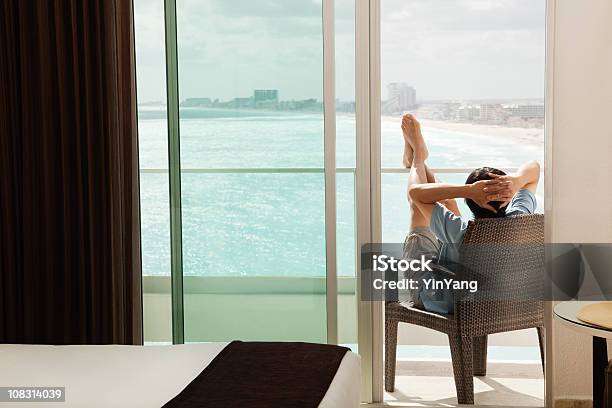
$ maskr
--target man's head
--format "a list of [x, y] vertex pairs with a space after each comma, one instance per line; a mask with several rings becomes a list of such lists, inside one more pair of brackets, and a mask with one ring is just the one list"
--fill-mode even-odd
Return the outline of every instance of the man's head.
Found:
[[[500, 207], [503, 202], [497, 201], [490, 202], [488, 203], [498, 211], [496, 213], [484, 208], [480, 207], [477, 203], [470, 199], [465, 199], [466, 203], [472, 212], [475, 218], [498, 218], [505, 217], [506, 213], [506, 207]], [[474, 170], [468, 177], [465, 183], [469, 185], [481, 180], [489, 180], [493, 178], [488, 174], [490, 173], [501, 175], [505, 175], [507, 174], [498, 169], [489, 167], [483, 167]]]

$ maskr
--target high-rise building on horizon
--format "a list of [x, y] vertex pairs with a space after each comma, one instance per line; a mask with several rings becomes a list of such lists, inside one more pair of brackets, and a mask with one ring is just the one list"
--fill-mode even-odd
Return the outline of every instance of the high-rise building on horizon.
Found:
[[414, 108], [416, 105], [416, 92], [415, 88], [405, 83], [394, 82], [387, 85], [388, 94], [388, 98], [385, 104], [386, 110], [394, 112], [402, 112]]
[[274, 89], [256, 89], [253, 94], [253, 98], [255, 103], [262, 102], [279, 102], [278, 95], [278, 90]]

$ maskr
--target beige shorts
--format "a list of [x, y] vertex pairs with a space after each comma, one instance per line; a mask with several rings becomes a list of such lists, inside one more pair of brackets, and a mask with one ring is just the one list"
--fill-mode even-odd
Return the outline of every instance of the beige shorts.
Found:
[[[429, 259], [433, 258], [438, 259], [442, 244], [428, 227], [417, 227], [412, 229], [405, 239], [403, 247], [403, 258], [408, 260], [413, 259], [419, 259], [423, 256]], [[419, 296], [419, 290], [406, 289], [408, 290], [398, 291], [398, 296], [400, 303], [410, 306], [423, 307], [422, 303]], [[420, 272], [408, 271], [404, 277], [406, 279], [421, 280], [430, 272]]]
[[440, 242], [429, 228], [425, 227], [416, 227], [408, 234], [404, 242], [403, 249], [404, 259], [418, 259], [423, 255], [427, 257], [438, 257], [441, 248], [441, 244]]

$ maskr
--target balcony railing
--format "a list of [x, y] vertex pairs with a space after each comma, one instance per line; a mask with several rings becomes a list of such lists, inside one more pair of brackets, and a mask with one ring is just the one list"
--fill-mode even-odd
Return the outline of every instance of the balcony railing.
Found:
[[[308, 173], [325, 173], [324, 168], [307, 167], [301, 168], [283, 168], [185, 168], [181, 169], [182, 173], [191, 174], [203, 173], [206, 174], [230, 174], [245, 173], [252, 174], [261, 173], [268, 174], [289, 173], [293, 174]], [[456, 174], [471, 173], [475, 168], [434, 168], [430, 169], [435, 173]], [[168, 173], [168, 169], [160, 168], [144, 168], [139, 170], [143, 174], [159, 174]], [[382, 168], [380, 172], [384, 174], [393, 173], [409, 173], [410, 169], [404, 168]], [[350, 167], [336, 167], [336, 173], [355, 173], [357, 169]], [[516, 171], [518, 168], [503, 168], [502, 171], [509, 173]]]

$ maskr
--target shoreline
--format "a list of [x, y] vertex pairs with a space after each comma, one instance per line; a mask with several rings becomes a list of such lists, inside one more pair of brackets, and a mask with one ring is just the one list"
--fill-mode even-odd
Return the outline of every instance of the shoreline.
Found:
[[[504, 138], [510, 140], [537, 146], [543, 146], [544, 142], [544, 128], [529, 128], [502, 126], [476, 123], [445, 121], [428, 119], [417, 118], [425, 128], [436, 129], [448, 132], [468, 134], [484, 137], [489, 137]], [[237, 111], [253, 113], [256, 116], [268, 114], [274, 114], [289, 115], [299, 113], [308, 115], [317, 114], [323, 115], [323, 112], [313, 111], [302, 111], [254, 109], [199, 107], [181, 107], [181, 109], [192, 109], [190, 108], [218, 111]], [[400, 126], [401, 116], [381, 115], [381, 125], [387, 125]], [[165, 106], [139, 105], [138, 108], [144, 111], [155, 112], [161, 112], [165, 111]], [[355, 118], [355, 114], [350, 112], [336, 112], [336, 117], [342, 117]]]
[[[418, 119], [425, 128], [429, 128], [458, 133], [465, 133], [483, 136], [488, 136], [499, 137], [516, 140], [533, 145], [543, 145], [544, 141], [544, 129], [538, 128], [507, 127], [495, 125], [477, 124], [461, 122], [439, 121], [427, 119]], [[402, 117], [388, 116], [382, 116], [381, 118], [384, 123], [391, 124], [391, 123], [399, 125]]]

